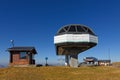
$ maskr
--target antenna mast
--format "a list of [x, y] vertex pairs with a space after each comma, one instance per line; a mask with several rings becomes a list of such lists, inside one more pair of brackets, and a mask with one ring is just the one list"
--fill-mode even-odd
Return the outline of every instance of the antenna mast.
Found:
[[110, 61], [110, 47], [108, 50], [109, 59]]
[[10, 41], [12, 45], [13, 48], [14, 46], [14, 40], [10, 40]]

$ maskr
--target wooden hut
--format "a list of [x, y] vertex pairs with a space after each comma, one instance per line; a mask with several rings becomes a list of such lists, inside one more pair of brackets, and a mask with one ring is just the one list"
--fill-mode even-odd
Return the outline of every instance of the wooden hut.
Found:
[[19, 65], [34, 65], [35, 63], [34, 55], [37, 54], [37, 53], [34, 47], [10, 47], [12, 48], [8, 48], [9, 54], [10, 52], [10, 57], [9, 64], [10, 66]]

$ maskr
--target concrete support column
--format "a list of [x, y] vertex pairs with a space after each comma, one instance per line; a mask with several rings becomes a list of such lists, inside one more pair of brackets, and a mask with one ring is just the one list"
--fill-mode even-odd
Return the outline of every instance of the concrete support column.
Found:
[[70, 56], [70, 67], [74, 67], [77, 68], [78, 66], [78, 54], [73, 54], [71, 55]]
[[67, 55], [65, 55], [65, 66], [69, 66], [69, 56]]

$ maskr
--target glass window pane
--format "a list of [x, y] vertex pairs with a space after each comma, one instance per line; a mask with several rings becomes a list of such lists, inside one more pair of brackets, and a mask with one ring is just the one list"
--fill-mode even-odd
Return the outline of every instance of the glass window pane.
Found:
[[20, 52], [20, 59], [26, 59], [26, 52]]
[[69, 26], [65, 27], [64, 27], [66, 31], [68, 30]]
[[62, 30], [59, 31], [59, 33], [61, 33], [65, 32], [63, 28]]
[[76, 32], [75, 26], [71, 26], [69, 30], [69, 32]]
[[79, 32], [85, 32], [83, 28], [81, 26], [77, 26], [78, 33]]

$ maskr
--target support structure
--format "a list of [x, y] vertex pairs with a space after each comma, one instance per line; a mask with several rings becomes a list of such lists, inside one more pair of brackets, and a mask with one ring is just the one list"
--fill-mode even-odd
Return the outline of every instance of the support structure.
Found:
[[69, 55], [65, 55], [65, 66], [69, 66]]
[[70, 67], [78, 67], [78, 54], [73, 54], [71, 55], [70, 56]]
[[65, 66], [76, 67], [78, 67], [79, 63], [78, 65], [78, 54], [74, 54], [70, 55], [65, 55]]

